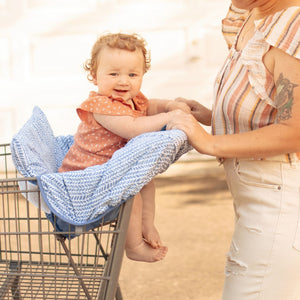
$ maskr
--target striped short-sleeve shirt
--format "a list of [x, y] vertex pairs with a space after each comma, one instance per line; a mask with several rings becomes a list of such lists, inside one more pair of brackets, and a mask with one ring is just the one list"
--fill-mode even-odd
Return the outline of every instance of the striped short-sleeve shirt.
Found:
[[[276, 123], [276, 118], [277, 110], [274, 100], [276, 91], [274, 79], [272, 75], [265, 67], [263, 63], [263, 56], [269, 50], [271, 46], [275, 47], [300, 60], [300, 7], [291, 7], [262, 19], [255, 22], [255, 32], [252, 38], [241, 51], [236, 51], [236, 44], [240, 30], [249, 13], [248, 11], [237, 9], [232, 5], [226, 17], [222, 22], [223, 34], [230, 50], [227, 58], [216, 79], [214, 90], [214, 101], [212, 123], [212, 133], [215, 135], [232, 134], [245, 132], [257, 129], [271, 124]], [[299, 157], [297, 154], [286, 154], [288, 160]]]

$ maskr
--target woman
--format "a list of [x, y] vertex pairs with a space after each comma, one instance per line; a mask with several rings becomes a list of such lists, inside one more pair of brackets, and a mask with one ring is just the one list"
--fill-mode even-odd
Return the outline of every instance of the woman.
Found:
[[[230, 49], [228, 57], [216, 80], [213, 111], [207, 109], [194, 100], [177, 99], [190, 105], [194, 116], [179, 112], [177, 118], [169, 122], [167, 129], [177, 128], [184, 130], [192, 146], [201, 153], [218, 157], [224, 165], [227, 180], [234, 199], [234, 207], [236, 219], [235, 228], [226, 266], [226, 274], [223, 295], [223, 300], [246, 300], [250, 299], [279, 300], [300, 300], [300, 138], [300, 0], [233, 0], [227, 17], [223, 21], [223, 32]], [[212, 135], [208, 134], [199, 123], [212, 125]]]

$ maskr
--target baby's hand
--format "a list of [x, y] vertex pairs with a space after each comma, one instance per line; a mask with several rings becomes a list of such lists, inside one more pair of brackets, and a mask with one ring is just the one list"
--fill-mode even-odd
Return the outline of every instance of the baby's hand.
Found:
[[189, 106], [191, 114], [201, 123], [205, 125], [211, 125], [211, 123], [212, 111], [201, 104], [198, 102], [199, 101], [186, 99], [184, 98], [179, 97], [175, 99], [175, 102], [185, 104]]
[[178, 109], [184, 111], [186, 113], [191, 113], [191, 109], [188, 104], [184, 103], [185, 102], [174, 101], [170, 101], [167, 105], [167, 110], [168, 112], [173, 111]]
[[180, 97], [178, 97], [174, 100], [176, 103], [187, 104], [185, 105], [189, 106], [190, 110], [193, 111], [198, 110], [200, 103], [195, 100], [188, 99]]

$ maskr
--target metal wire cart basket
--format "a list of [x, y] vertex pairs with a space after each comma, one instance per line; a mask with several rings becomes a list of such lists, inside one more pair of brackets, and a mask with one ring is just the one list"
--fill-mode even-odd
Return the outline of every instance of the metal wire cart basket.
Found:
[[29, 194], [36, 193], [37, 199], [41, 199], [39, 189], [31, 189], [32, 183], [36, 183], [36, 178], [20, 178], [15, 169], [12, 162], [9, 144], [1, 144], [0, 149], [0, 279], [0, 299], [81, 299], [122, 300], [121, 290], [118, 284], [118, 280], [121, 267], [127, 230], [132, 204], [132, 199], [121, 206], [117, 218], [109, 223], [103, 223], [98, 227], [88, 231], [82, 228], [80, 235], [73, 238], [70, 232], [57, 232], [45, 215], [41, 208], [40, 200], [37, 208], [26, 200]]

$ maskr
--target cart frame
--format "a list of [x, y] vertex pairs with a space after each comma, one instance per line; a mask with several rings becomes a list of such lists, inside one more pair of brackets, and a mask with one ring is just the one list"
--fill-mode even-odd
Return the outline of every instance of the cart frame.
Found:
[[[121, 204], [117, 218], [109, 222], [103, 222], [97, 227], [91, 230], [86, 230], [84, 226], [79, 227], [81, 233], [74, 236], [74, 231], [58, 232], [45, 215], [41, 208], [41, 194], [38, 188], [36, 178], [20, 178], [12, 163], [9, 144], [0, 144], [0, 299], [24, 300], [29, 299], [72, 299], [123, 300], [122, 294], [118, 282], [123, 257], [128, 226], [132, 207], [133, 199]], [[33, 196], [38, 200], [38, 208], [26, 200]], [[32, 184], [37, 186], [32, 190]]]

